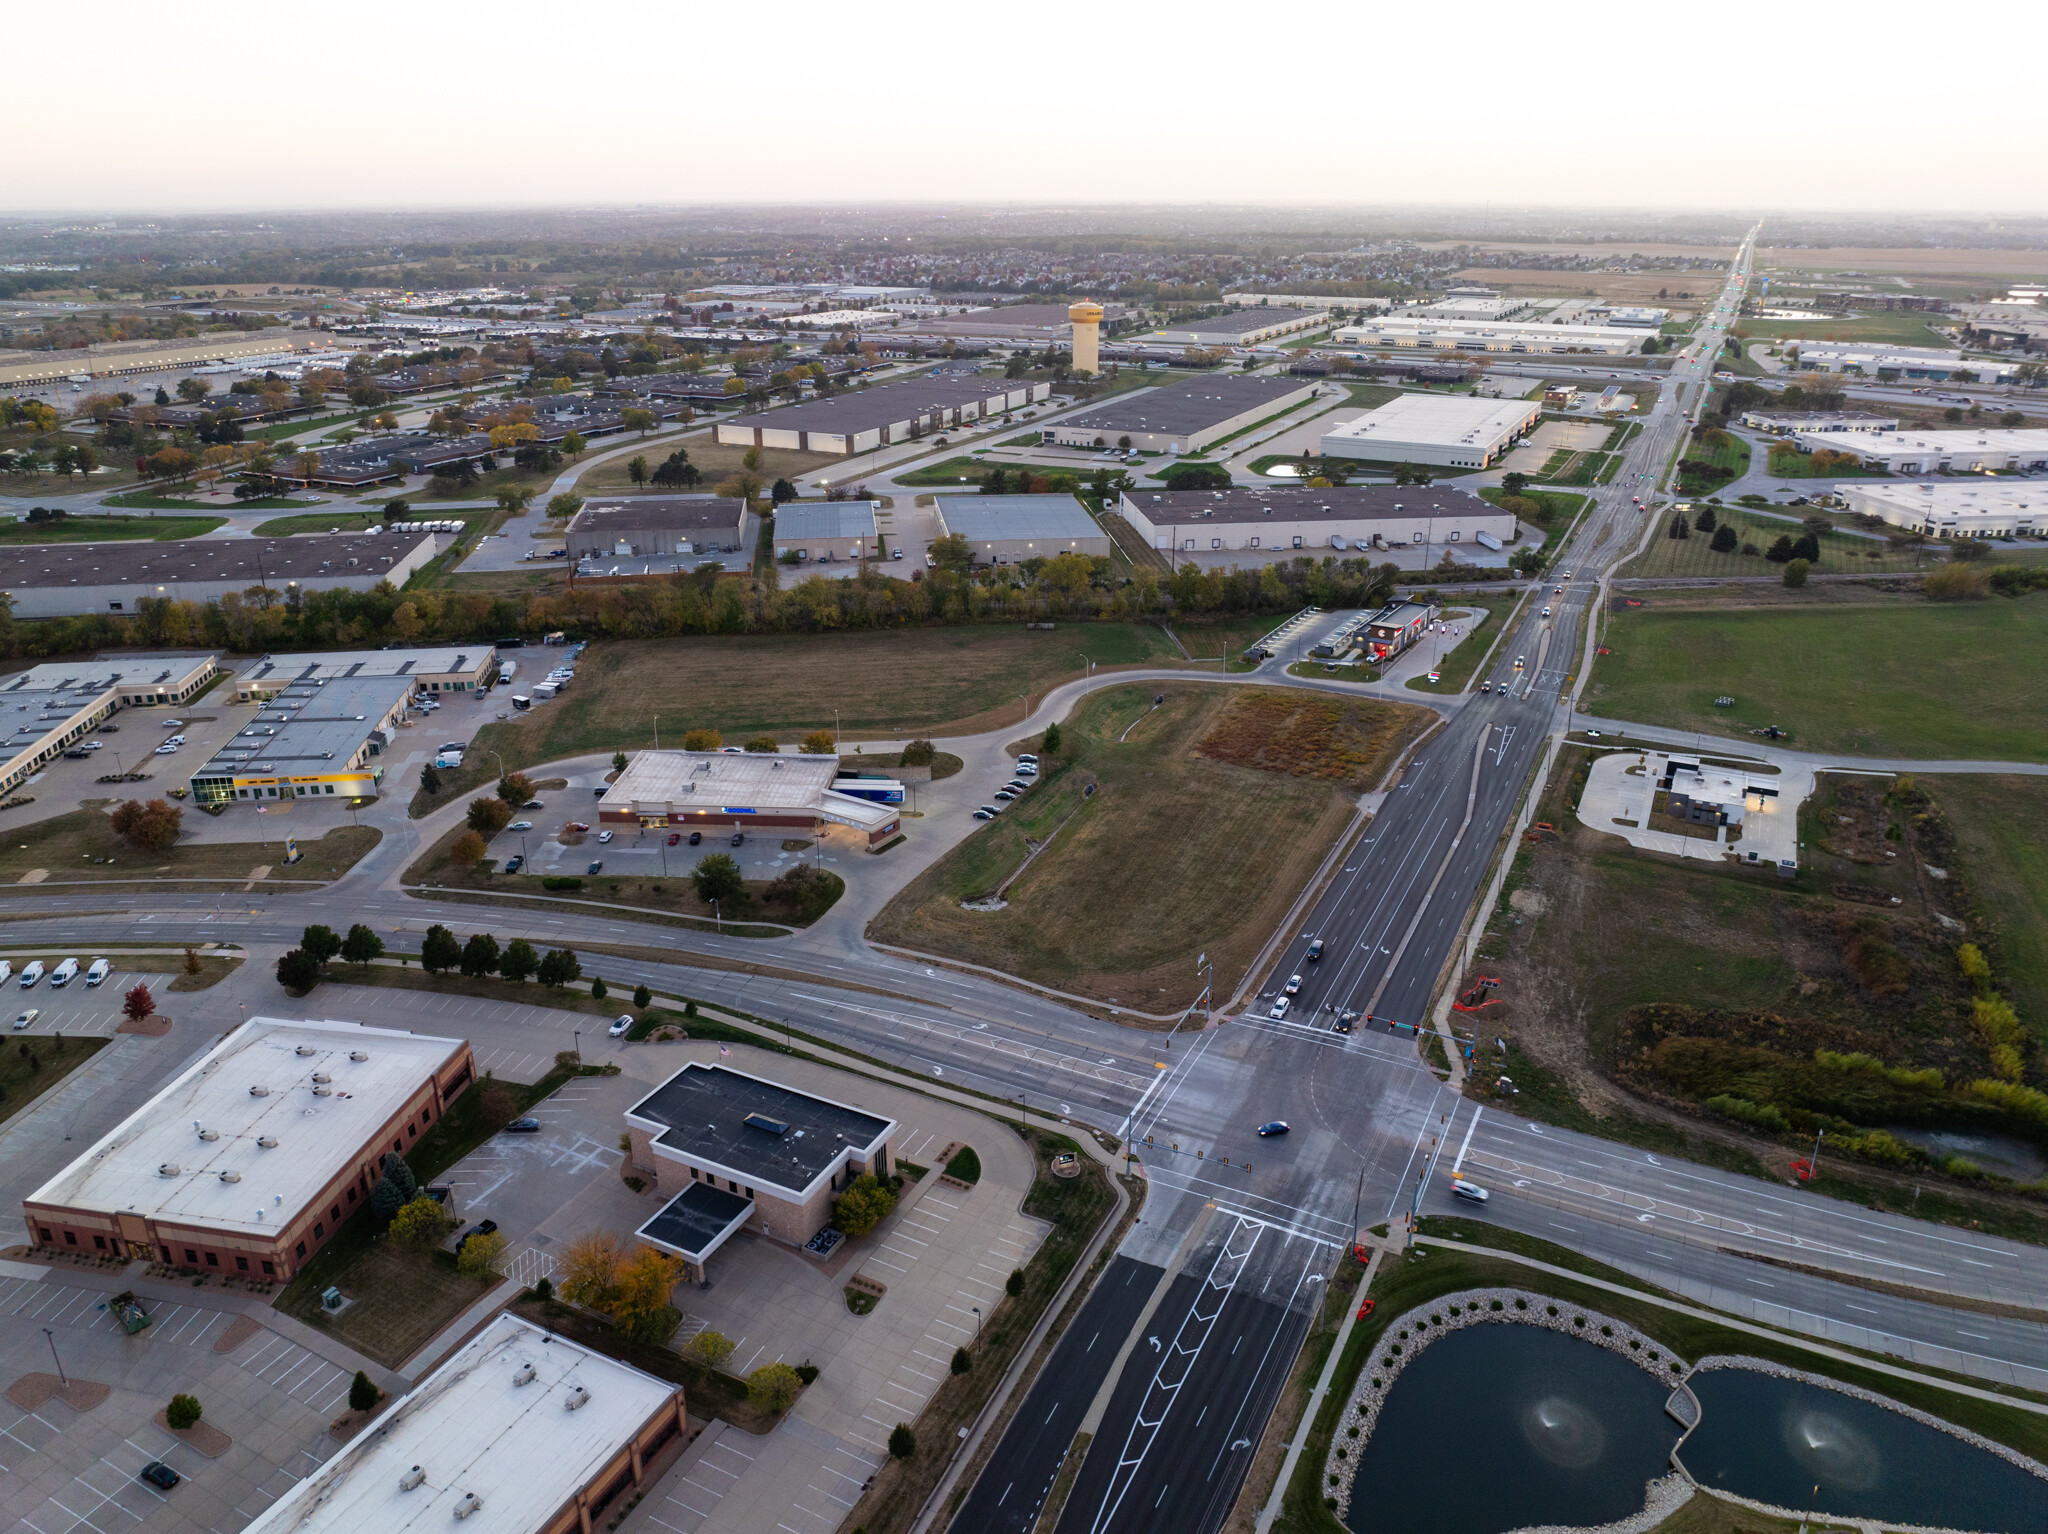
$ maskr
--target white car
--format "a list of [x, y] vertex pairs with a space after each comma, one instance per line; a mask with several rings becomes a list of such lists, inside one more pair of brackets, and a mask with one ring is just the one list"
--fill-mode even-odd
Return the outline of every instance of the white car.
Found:
[[613, 838], [615, 833], [610, 830], [600, 831], [597, 839], [600, 844], [608, 844]]
[[1478, 1203], [1486, 1203], [1490, 1196], [1484, 1187], [1460, 1178], [1453, 1178], [1452, 1191], [1457, 1196]]
[[1284, 993], [1291, 997], [1299, 993], [1303, 980], [1303, 976], [1297, 973], [1291, 976], [1284, 986]]
[[39, 1009], [31, 1009], [22, 1011], [13, 1022], [13, 1029], [18, 1030], [25, 1029], [32, 1025], [40, 1015]]
[[167, 744], [156, 747], [153, 754], [162, 755], [174, 754], [180, 749], [176, 745]]
[[624, 1036], [631, 1028], [635, 1021], [631, 1014], [619, 1016], [608, 1028], [608, 1035], [615, 1038]]
[[529, 820], [520, 820], [511, 823], [506, 829], [516, 832], [524, 832], [533, 829], [533, 823]]
[[182, 729], [184, 721], [177, 719], [170, 719], [162, 722], [162, 727], [166, 729], [175, 730]]
[[1269, 1010], [1269, 1017], [1275, 1019], [1285, 1019], [1291, 1004], [1291, 999], [1283, 995], [1275, 1001]]

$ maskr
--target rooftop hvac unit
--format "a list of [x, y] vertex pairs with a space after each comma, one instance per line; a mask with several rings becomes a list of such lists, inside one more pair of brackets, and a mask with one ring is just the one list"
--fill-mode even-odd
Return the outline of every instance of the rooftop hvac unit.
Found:
[[353, 1050], [350, 1056], [351, 1060], [358, 1063], [366, 1062], [369, 1058], [368, 1052], [361, 1050]]
[[314, 1083], [319, 1084], [325, 1084], [331, 1082], [331, 1074], [324, 1072], [315, 1072], [311, 1078]]
[[160, 1164], [158, 1169], [159, 1175], [166, 1177], [174, 1177], [180, 1175], [182, 1170], [179, 1164], [167, 1162]]
[[312, 1087], [312, 1093], [317, 1097], [327, 1097], [332, 1095], [332, 1087], [324, 1084], [318, 1084]]
[[453, 1517], [458, 1520], [464, 1520], [482, 1508], [484, 1502], [475, 1492], [469, 1492], [453, 1507]]
[[254, 1084], [249, 1087], [249, 1096], [257, 1098], [266, 1097], [270, 1090], [266, 1085]]
[[220, 1138], [219, 1131], [207, 1128], [203, 1128], [198, 1131], [198, 1138], [204, 1142], [214, 1142]]
[[241, 1175], [238, 1171], [224, 1170], [218, 1174], [220, 1179], [223, 1183], [240, 1183]]
[[267, 1149], [276, 1148], [279, 1143], [275, 1136], [266, 1136], [258, 1137], [258, 1142], [259, 1147]]
[[302, 1044], [296, 1047], [295, 1053], [301, 1057], [309, 1057], [316, 1053], [315, 1047], [309, 1044]]
[[418, 1465], [414, 1465], [401, 1476], [399, 1484], [402, 1491], [408, 1491], [416, 1489], [425, 1482], [425, 1473], [422, 1467]]
[[536, 1377], [537, 1372], [535, 1366], [532, 1362], [526, 1361], [514, 1375], [513, 1382], [515, 1386], [523, 1386], [533, 1381]]
[[565, 1409], [570, 1411], [578, 1410], [590, 1401], [590, 1394], [586, 1387], [578, 1386], [570, 1395], [567, 1400]]

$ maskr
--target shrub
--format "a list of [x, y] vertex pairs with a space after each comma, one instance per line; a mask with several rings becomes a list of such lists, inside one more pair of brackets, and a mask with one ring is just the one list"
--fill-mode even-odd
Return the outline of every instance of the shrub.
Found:
[[917, 1446], [916, 1434], [908, 1425], [899, 1423], [892, 1429], [888, 1441], [889, 1452], [894, 1458], [906, 1460], [914, 1456]]
[[1782, 575], [1782, 583], [1789, 588], [1802, 588], [1806, 584], [1810, 570], [1810, 562], [1803, 558], [1793, 558], [1786, 563]]
[[374, 1408], [380, 1398], [381, 1392], [365, 1371], [358, 1370], [349, 1390], [349, 1405], [352, 1411], [365, 1412]]
[[771, 1363], [755, 1370], [747, 1379], [748, 1401], [758, 1410], [779, 1415], [794, 1403], [803, 1385], [802, 1378], [793, 1367], [780, 1363]]
[[632, 1000], [636, 1009], [645, 1009], [650, 1006], [653, 998], [651, 990], [646, 984], [642, 983], [635, 987]]
[[1988, 961], [1978, 946], [1972, 943], [1964, 943], [1956, 949], [1956, 958], [1960, 971], [1975, 993], [1981, 996], [1989, 992], [1991, 973]]
[[734, 1342], [717, 1331], [707, 1328], [700, 1331], [690, 1339], [684, 1350], [686, 1356], [710, 1368], [719, 1369], [731, 1358], [736, 1346]]
[[160, 798], [143, 803], [132, 799], [117, 807], [110, 815], [111, 828], [138, 850], [161, 854], [175, 845], [181, 832], [182, 810]]
[[700, 752], [716, 752], [722, 747], [722, 734], [715, 729], [700, 728], [687, 731], [683, 739], [683, 749], [687, 751]]
[[438, 1247], [446, 1238], [452, 1223], [439, 1202], [427, 1195], [419, 1195], [404, 1203], [396, 1212], [391, 1221], [389, 1233], [393, 1240], [416, 1251], [425, 1252]]
[[189, 1394], [180, 1393], [173, 1396], [166, 1409], [166, 1421], [173, 1430], [182, 1431], [189, 1429], [198, 1423], [202, 1415], [202, 1407], [197, 1398]]
[[542, 879], [542, 885], [545, 890], [558, 891], [580, 891], [583, 887], [583, 880], [579, 877], [567, 877], [549, 876]]
[[976, 1152], [970, 1147], [964, 1147], [951, 1158], [944, 1169], [946, 1174], [969, 1184], [977, 1184], [982, 1172]]
[[1005, 1293], [1012, 1298], [1020, 1297], [1023, 1293], [1025, 1286], [1025, 1275], [1022, 1269], [1013, 1269], [1005, 1281]]
[[483, 1281], [498, 1277], [507, 1241], [502, 1232], [471, 1235], [463, 1243], [457, 1258], [457, 1271], [461, 1276]]
[[608, 994], [608, 989], [602, 977], [594, 977], [591, 984], [591, 994], [593, 999], [604, 1000]]
[[858, 1238], [872, 1232], [893, 1209], [897, 1200], [896, 1194], [871, 1173], [858, 1176], [834, 1202], [833, 1224], [850, 1238]]
[[154, 1014], [154, 1000], [146, 984], [139, 984], [124, 996], [122, 1011], [125, 1016], [134, 1021], [140, 1021]]
[[837, 753], [837, 741], [833, 732], [821, 729], [807, 733], [802, 739], [799, 748], [801, 754], [828, 755]]
[[930, 739], [915, 739], [906, 744], [901, 756], [901, 766], [930, 766], [937, 755], [934, 743]]
[[950, 1372], [954, 1375], [964, 1375], [971, 1371], [973, 1364], [972, 1356], [964, 1346], [957, 1347], [950, 1364]]
[[1923, 588], [1928, 598], [1935, 601], [1970, 601], [1986, 599], [1990, 592], [1991, 582], [1988, 572], [1965, 564], [1948, 564], [1930, 573], [1925, 579]]

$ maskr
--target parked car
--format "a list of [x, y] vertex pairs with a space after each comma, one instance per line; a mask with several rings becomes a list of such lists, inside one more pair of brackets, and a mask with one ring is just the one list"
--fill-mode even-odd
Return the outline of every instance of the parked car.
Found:
[[507, 859], [504, 870], [508, 874], [517, 873], [523, 866], [524, 859], [522, 855], [516, 854]]
[[994, 811], [984, 808], [977, 808], [973, 813], [973, 818], [983, 821], [993, 820], [994, 816]]
[[991, 803], [978, 807], [980, 808], [989, 811], [991, 815], [996, 815], [1002, 813], [1002, 807], [998, 804]]
[[165, 755], [174, 754], [179, 750], [178, 746], [171, 744], [163, 744], [154, 749], [154, 755]]
[[595, 876], [601, 872], [603, 865], [602, 859], [594, 859], [587, 865], [586, 874], [590, 876]]
[[67, 957], [51, 973], [50, 978], [52, 989], [60, 989], [67, 985], [79, 972], [79, 964], [75, 958]]
[[590, 831], [590, 824], [578, 821], [565, 822], [565, 831], [572, 833], [584, 833]]
[[151, 1461], [139, 1473], [140, 1478], [162, 1490], [172, 1489], [180, 1483], [181, 1477], [174, 1469], [160, 1461]]
[[31, 1008], [21, 1012], [13, 1022], [13, 1029], [18, 1031], [31, 1027], [40, 1015], [40, 1009]]
[[608, 844], [613, 840], [615, 833], [608, 829], [598, 833], [598, 842], [601, 844]]
[[688, 845], [695, 846], [700, 845], [702, 840], [702, 831], [693, 831], [689, 834], [688, 841]]
[[[457, 1241], [455, 1251], [458, 1257], [467, 1241], [475, 1237], [495, 1233], [498, 1229], [497, 1223], [490, 1219], [485, 1219], [469, 1230], [465, 1231]], [[519, 1120], [514, 1123], [532, 1123], [538, 1128], [538, 1120]]]
[[537, 1133], [541, 1126], [537, 1119], [529, 1117], [523, 1117], [509, 1122], [505, 1127], [507, 1133]]
[[734, 832], [730, 839], [730, 846], [737, 847], [743, 846], [745, 838], [743, 832]]
[[1006, 787], [995, 794], [994, 798], [1000, 802], [1013, 802], [1017, 796], [1016, 792], [1011, 790]]
[[615, 1019], [608, 1029], [608, 1035], [615, 1038], [624, 1036], [631, 1028], [636, 1020], [628, 1013]]
[[533, 830], [533, 822], [522, 819], [511, 823], [506, 829], [516, 832], [523, 832]]
[[85, 979], [89, 988], [98, 988], [109, 976], [112, 970], [109, 962], [103, 958], [95, 958], [86, 972]]
[[600, 784], [595, 787], [593, 791], [593, 797], [600, 799], [605, 796], [608, 786]]
[[31, 989], [40, 982], [45, 973], [45, 968], [40, 960], [32, 960], [21, 970], [18, 982], [19, 988], [24, 990]]
[[162, 722], [162, 727], [171, 730], [183, 729], [184, 721], [177, 719], [169, 719]]
[[677, 845], [681, 842], [682, 838], [680, 831], [669, 835], [666, 841], [666, 845], [672, 847]]
[[0, 959], [0, 984], [4, 984], [13, 974], [13, 969], [10, 961]]

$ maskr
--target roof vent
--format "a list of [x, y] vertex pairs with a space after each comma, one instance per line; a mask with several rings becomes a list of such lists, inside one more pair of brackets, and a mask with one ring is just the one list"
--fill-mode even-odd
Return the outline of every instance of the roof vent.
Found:
[[241, 1175], [238, 1171], [224, 1170], [218, 1174], [222, 1183], [238, 1183], [241, 1179]]
[[262, 1084], [252, 1084], [249, 1089], [249, 1096], [260, 1098], [269, 1095], [269, 1088]]
[[179, 1164], [167, 1162], [160, 1164], [158, 1170], [160, 1176], [173, 1177], [180, 1175], [182, 1170]]
[[579, 1409], [590, 1401], [590, 1393], [586, 1388], [579, 1385], [570, 1395], [566, 1402], [566, 1410], [574, 1411]]
[[350, 1059], [355, 1062], [359, 1063], [366, 1062], [369, 1058], [368, 1052], [361, 1050], [356, 1050], [351, 1052]]
[[276, 1148], [279, 1142], [276, 1137], [267, 1135], [258, 1137], [258, 1146], [267, 1149]]
[[218, 1130], [202, 1128], [198, 1132], [198, 1137], [201, 1141], [208, 1142], [216, 1141], [220, 1138]]
[[311, 1078], [314, 1083], [319, 1084], [326, 1084], [331, 1082], [331, 1075], [326, 1072], [315, 1072]]
[[327, 1097], [332, 1095], [332, 1090], [331, 1086], [323, 1084], [315, 1084], [312, 1089], [313, 1094], [317, 1097]]
[[484, 1502], [475, 1492], [468, 1492], [453, 1508], [454, 1519], [464, 1520], [482, 1508]]
[[302, 1044], [296, 1047], [295, 1054], [301, 1057], [309, 1057], [316, 1053], [315, 1047], [309, 1044]]
[[532, 1382], [536, 1377], [537, 1372], [534, 1364], [529, 1361], [524, 1363], [514, 1376], [513, 1380], [514, 1386], [523, 1386]]
[[425, 1473], [422, 1467], [414, 1464], [405, 1474], [401, 1476], [399, 1484], [402, 1491], [408, 1491], [416, 1489], [424, 1483]]

